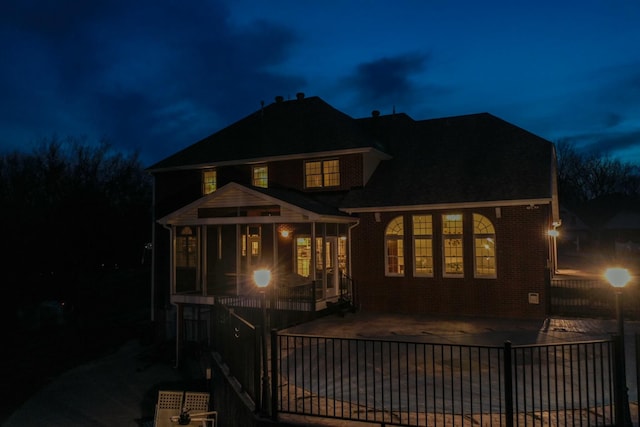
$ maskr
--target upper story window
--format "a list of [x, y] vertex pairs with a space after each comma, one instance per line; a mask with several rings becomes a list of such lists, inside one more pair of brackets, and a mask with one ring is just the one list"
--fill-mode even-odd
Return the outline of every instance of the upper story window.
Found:
[[463, 215], [459, 213], [453, 213], [442, 215], [442, 234], [443, 256], [443, 277], [464, 277], [463, 238]]
[[412, 219], [413, 223], [413, 237], [414, 259], [414, 276], [422, 276], [433, 277], [434, 272], [433, 265], [433, 223], [431, 215], [413, 215]]
[[308, 188], [317, 188], [339, 186], [340, 184], [340, 164], [338, 159], [334, 159], [332, 160], [327, 160], [309, 161], [305, 162], [305, 186]]
[[267, 188], [268, 186], [268, 168], [265, 164], [260, 166], [252, 166], [252, 185], [256, 187]]
[[217, 172], [214, 168], [209, 170], [202, 171], [202, 191], [203, 195], [209, 194], [217, 190]]
[[405, 267], [404, 258], [404, 247], [403, 243], [404, 235], [404, 230], [403, 217], [399, 216], [388, 223], [385, 233], [386, 275], [391, 276], [403, 276]]
[[495, 232], [494, 226], [489, 219], [482, 215], [473, 213], [473, 218], [474, 230], [473, 228], [474, 238], [474, 273], [475, 277], [496, 278], [496, 273]]

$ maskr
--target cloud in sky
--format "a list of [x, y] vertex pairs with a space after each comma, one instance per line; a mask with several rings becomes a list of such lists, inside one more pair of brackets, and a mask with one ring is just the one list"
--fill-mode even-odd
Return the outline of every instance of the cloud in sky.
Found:
[[436, 3], [410, 0], [391, 6], [386, 2], [355, 0], [348, 2], [329, 0], [319, 4], [289, 0], [269, 3], [242, 0], [183, 2], [164, 0], [98, 0], [87, 2], [72, 0], [7, 0], [0, 5], [0, 124], [0, 149], [26, 148], [51, 134], [107, 138], [116, 148], [140, 151], [144, 163], [151, 164], [260, 108], [260, 100], [270, 104], [276, 95], [290, 97], [299, 91], [320, 97], [353, 117], [366, 116], [375, 108], [389, 114], [394, 107], [418, 119], [487, 111], [550, 140], [572, 138], [582, 148], [626, 156], [640, 164], [640, 76], [640, 61], [631, 47], [640, 45], [640, 2], [521, 5], [497, 0], [495, 7], [480, 7], [477, 2]]

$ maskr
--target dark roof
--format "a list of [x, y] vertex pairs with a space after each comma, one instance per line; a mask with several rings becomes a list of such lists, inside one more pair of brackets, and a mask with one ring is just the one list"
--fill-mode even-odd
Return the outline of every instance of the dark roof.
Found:
[[370, 147], [376, 145], [353, 118], [337, 110], [318, 97], [301, 98], [293, 100], [275, 102], [261, 109], [231, 125], [149, 167], [148, 170], [162, 169], [268, 157]]
[[[342, 205], [346, 208], [392, 206], [549, 198], [552, 194], [553, 143], [487, 113], [411, 122], [403, 120], [400, 125], [387, 127], [395, 132], [387, 138], [388, 152], [393, 158], [381, 163], [365, 188], [353, 190], [345, 198]], [[398, 119], [391, 116], [378, 117], [388, 123]], [[369, 127], [373, 122], [367, 118], [362, 124]]]
[[[390, 155], [392, 159], [382, 161], [364, 188], [353, 189], [346, 194], [334, 195], [325, 201], [320, 194], [308, 195], [308, 199], [343, 208], [357, 208], [515, 200], [547, 199], [553, 197], [553, 144], [548, 141], [488, 113], [416, 121], [405, 114], [377, 115], [356, 120], [332, 107], [318, 97], [301, 98], [293, 100], [276, 102], [259, 110], [243, 119], [151, 166], [150, 171], [281, 156], [363, 148], [375, 148]], [[309, 209], [318, 212], [319, 205]]]

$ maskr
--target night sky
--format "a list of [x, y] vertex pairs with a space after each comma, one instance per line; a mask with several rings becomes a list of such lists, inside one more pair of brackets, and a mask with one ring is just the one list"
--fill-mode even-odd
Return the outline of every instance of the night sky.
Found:
[[368, 117], [372, 110], [405, 112], [415, 119], [488, 112], [550, 140], [570, 140], [580, 149], [640, 164], [640, 0], [525, 1], [475, 1], [276, 0], [270, 1], [140, 0], [3, 0], [0, 5], [0, 150], [28, 150], [46, 138], [71, 136], [96, 141], [105, 137], [117, 150], [138, 151], [147, 166], [259, 109], [261, 100], [269, 105], [277, 94], [294, 100], [296, 92], [319, 97], [352, 117]]

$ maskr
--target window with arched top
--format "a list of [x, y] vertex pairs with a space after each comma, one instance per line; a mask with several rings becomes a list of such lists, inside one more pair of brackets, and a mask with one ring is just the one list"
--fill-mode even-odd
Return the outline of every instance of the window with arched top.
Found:
[[385, 232], [386, 275], [391, 276], [403, 276], [405, 267], [404, 258], [404, 223], [402, 215], [391, 220], [387, 226]]
[[495, 247], [496, 243], [495, 229], [492, 222], [486, 217], [480, 214], [473, 213], [474, 268], [474, 276], [482, 278], [494, 278], [497, 276]]

